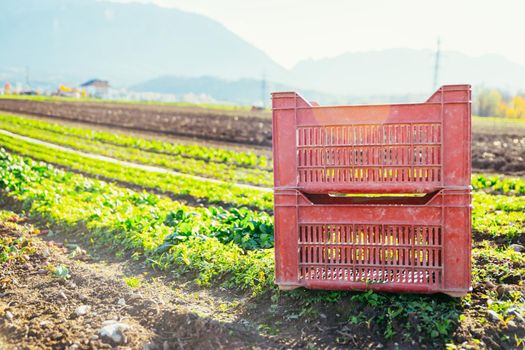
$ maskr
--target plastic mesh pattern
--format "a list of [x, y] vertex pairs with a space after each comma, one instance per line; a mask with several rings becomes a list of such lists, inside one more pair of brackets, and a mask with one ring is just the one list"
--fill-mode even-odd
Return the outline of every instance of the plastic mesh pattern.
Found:
[[443, 265], [442, 250], [442, 230], [441, 226], [380, 224], [303, 224], [299, 226], [299, 279], [318, 280], [381, 283], [395, 282], [395, 283], [440, 285], [442, 281], [442, 269]]
[[376, 125], [372, 124], [362, 125], [297, 127], [297, 146], [298, 180], [299, 186], [329, 183], [333, 184], [356, 183], [382, 183], [386, 182], [439, 184], [442, 178], [441, 149], [441, 123], [427, 123], [423, 124], [386, 124]]

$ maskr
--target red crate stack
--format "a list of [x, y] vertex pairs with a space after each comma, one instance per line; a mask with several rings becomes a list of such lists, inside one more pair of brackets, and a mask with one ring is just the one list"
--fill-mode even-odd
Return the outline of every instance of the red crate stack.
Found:
[[397, 292], [445, 293], [455, 296], [464, 295], [470, 288], [471, 210], [470, 176], [471, 172], [471, 91], [469, 85], [450, 85], [442, 87], [424, 103], [356, 106], [321, 106], [308, 102], [295, 92], [273, 93], [273, 144], [274, 158], [276, 283], [283, 289], [301, 288], [363, 290], [368, 289]]

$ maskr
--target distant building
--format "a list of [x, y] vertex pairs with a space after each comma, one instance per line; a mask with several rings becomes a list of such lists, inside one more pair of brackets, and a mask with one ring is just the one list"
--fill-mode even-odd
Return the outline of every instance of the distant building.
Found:
[[109, 82], [105, 80], [96, 79], [92, 79], [80, 85], [81, 88], [84, 89], [89, 96], [101, 98], [107, 95], [108, 92], [110, 88]]
[[6, 82], [4, 86], [4, 94], [8, 95], [9, 94], [11, 93], [12, 87], [10, 83], [8, 82]]

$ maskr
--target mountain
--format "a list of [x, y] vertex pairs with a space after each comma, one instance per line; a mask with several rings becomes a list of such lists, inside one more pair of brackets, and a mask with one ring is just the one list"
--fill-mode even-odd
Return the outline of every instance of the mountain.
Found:
[[[423, 99], [433, 91], [434, 51], [403, 48], [361, 52], [349, 52], [335, 57], [302, 61], [290, 70], [286, 70], [261, 51], [216, 21], [204, 16], [150, 4], [113, 2], [90, 0], [18, 0], [14, 1], [0, 1], [0, 85], [5, 81], [22, 83], [29, 79], [33, 87], [56, 86], [59, 82], [76, 86], [85, 81], [94, 78], [109, 80], [112, 86], [175, 93], [189, 93], [195, 90], [209, 92], [222, 101], [249, 101], [253, 103], [261, 99], [260, 79], [264, 73], [269, 80], [283, 84], [269, 86], [267, 90], [290, 89], [298, 90], [307, 97], [325, 103], [333, 102], [342, 103], [397, 102]], [[470, 83], [476, 86], [499, 87], [510, 91], [525, 90], [525, 66], [510, 61], [499, 55], [468, 56], [457, 52], [444, 51], [441, 56], [438, 85], [449, 83]]]
[[78, 83], [94, 77], [108, 79], [116, 85], [123, 86], [166, 74], [191, 76], [209, 75], [231, 79], [247, 77], [260, 78], [263, 72], [270, 76], [283, 76], [287, 72], [263, 52], [245, 41], [219, 23], [207, 17], [174, 9], [161, 8], [155, 5], [135, 3], [118, 3], [89, 0], [16, 0], [18, 1], [0, 1], [0, 79], [14, 79], [25, 81], [27, 68], [32, 79], [73, 82]]
[[[317, 60], [307, 60], [298, 63], [290, 72], [276, 78], [284, 84], [268, 83], [268, 91], [291, 90], [298, 91], [307, 98], [325, 104], [355, 104], [413, 102], [424, 101], [433, 91], [435, 52], [428, 50], [418, 50], [406, 48], [354, 53], [348, 53], [335, 57]], [[482, 86], [501, 88], [508, 91], [525, 90], [525, 66], [514, 63], [501, 56], [495, 55], [486, 55], [475, 57], [452, 51], [443, 51], [440, 57], [438, 85], [462, 83], [471, 83], [474, 87], [474, 94]], [[180, 94], [189, 92], [208, 95], [219, 101], [247, 104], [257, 104], [261, 99], [261, 79], [249, 79], [233, 81], [208, 77], [198, 78], [188, 77], [162, 76], [133, 86], [133, 90]]]
[[226, 80], [207, 76], [197, 77], [162, 76], [131, 86], [129, 89], [136, 92], [151, 92], [167, 94], [174, 94], [180, 96], [187, 94], [205, 95], [210, 97], [219, 102], [227, 102], [245, 105], [260, 105], [263, 97], [267, 106], [269, 105], [270, 95], [270, 91], [299, 91], [310, 99], [327, 104], [336, 104], [342, 97], [338, 98], [332, 94], [326, 94], [312, 90], [306, 90], [274, 82], [266, 82], [263, 84], [262, 80], [246, 78], [237, 80]]
[[[292, 79], [296, 85], [342, 95], [365, 96], [371, 95], [430, 94], [433, 88], [435, 53], [430, 50], [419, 50], [402, 48], [376, 51], [346, 53], [335, 57], [316, 60], [307, 60], [299, 62], [291, 71]], [[525, 66], [512, 62], [501, 56], [495, 55], [486, 55], [475, 57], [456, 52], [445, 51], [441, 53], [438, 85], [458, 83], [469, 83], [475, 86], [483, 85], [511, 90], [525, 89]]]

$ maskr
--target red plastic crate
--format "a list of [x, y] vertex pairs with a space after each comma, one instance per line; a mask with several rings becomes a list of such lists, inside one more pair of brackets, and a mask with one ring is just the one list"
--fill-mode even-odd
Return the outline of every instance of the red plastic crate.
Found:
[[372, 289], [379, 291], [431, 293], [441, 292], [456, 296], [464, 295], [469, 291], [471, 283], [470, 270], [471, 224], [471, 199], [470, 190], [443, 190], [418, 197], [335, 197], [317, 194], [309, 195], [296, 190], [275, 190], [275, 225], [276, 283], [283, 289], [303, 288], [359, 290]]
[[295, 188], [311, 193], [350, 192], [430, 192], [447, 187], [465, 188], [470, 185], [471, 162], [470, 144], [471, 126], [470, 85], [441, 86], [425, 103], [357, 106], [318, 106], [308, 102], [295, 92], [285, 92], [273, 93], [273, 133], [275, 188]]
[[275, 238], [276, 282], [281, 289], [305, 288], [431, 293], [441, 292], [456, 296], [464, 295], [470, 290], [471, 222], [470, 164], [470, 87], [466, 85], [443, 86], [426, 103], [370, 106], [321, 107], [310, 104], [295, 93], [273, 93], [274, 166], [275, 186]]

